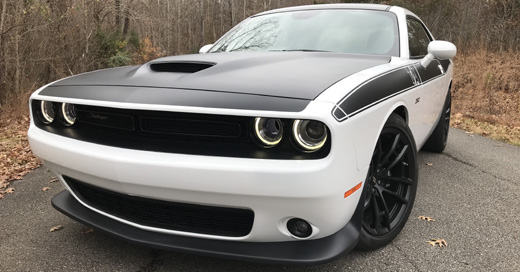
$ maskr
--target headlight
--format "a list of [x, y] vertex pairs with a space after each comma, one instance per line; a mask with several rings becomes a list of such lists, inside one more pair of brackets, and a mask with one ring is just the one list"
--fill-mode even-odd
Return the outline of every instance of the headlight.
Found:
[[297, 144], [304, 150], [308, 152], [313, 152], [319, 150], [325, 143], [327, 139], [327, 128], [322, 122], [310, 120], [295, 120], [293, 126], [293, 132], [294, 138]]
[[282, 139], [283, 135], [283, 125], [281, 119], [271, 118], [266, 118], [256, 117], [254, 126], [255, 130], [255, 134], [258, 140], [266, 147], [273, 147], [279, 143]]
[[54, 120], [56, 116], [56, 114], [54, 110], [53, 102], [47, 101], [41, 101], [40, 104], [40, 118], [43, 123], [48, 124], [52, 123]]
[[62, 103], [61, 111], [64, 123], [67, 126], [71, 126], [75, 123], [76, 119], [76, 110], [74, 104]]

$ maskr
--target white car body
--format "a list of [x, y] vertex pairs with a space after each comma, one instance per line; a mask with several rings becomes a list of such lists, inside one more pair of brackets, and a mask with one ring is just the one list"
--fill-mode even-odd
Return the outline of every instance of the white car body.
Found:
[[[44, 95], [45, 86], [36, 91], [30, 99], [110, 108], [221, 115], [318, 120], [329, 128], [332, 146], [329, 154], [325, 158], [306, 160], [283, 160], [183, 154], [130, 149], [93, 143], [62, 136], [43, 130], [36, 125], [32, 106], [31, 111], [32, 120], [28, 134], [32, 150], [57, 177], [78, 202], [95, 213], [123, 224], [148, 232], [210, 240], [260, 243], [306, 241], [318, 240], [331, 236], [344, 228], [351, 220], [361, 199], [363, 189], [356, 190], [346, 198], [345, 193], [360, 184], [364, 185], [373, 151], [385, 122], [396, 109], [402, 114], [412, 132], [418, 151], [422, 147], [436, 126], [453, 77], [453, 67], [451, 60], [444, 71], [440, 63], [432, 65], [442, 72], [433, 78], [418, 81], [408, 89], [375, 102], [358, 111], [338, 119], [332, 114], [352, 91], [384, 75], [397, 70], [411, 72], [420, 60], [409, 57], [406, 17], [415, 15], [407, 10], [397, 7], [388, 7], [387, 12], [394, 13], [397, 18], [400, 37], [400, 57], [392, 57], [389, 63], [366, 69], [346, 77], [332, 85], [314, 99], [300, 112], [219, 108], [164, 104], [144, 104], [132, 102], [116, 102]], [[70, 188], [64, 176], [78, 180], [100, 188], [126, 195], [152, 199], [218, 207], [232, 207], [254, 211], [254, 220], [251, 230], [247, 235], [234, 237], [173, 230], [145, 225], [125, 219], [90, 206]], [[271, 257], [256, 257], [252, 254], [222, 253], [178, 247], [182, 250], [231, 257], [272, 261], [303, 262], [322, 261], [336, 256], [308, 257], [306, 261]], [[304, 238], [296, 237], [287, 230], [287, 221], [292, 218], [302, 218], [312, 225], [312, 235]]]

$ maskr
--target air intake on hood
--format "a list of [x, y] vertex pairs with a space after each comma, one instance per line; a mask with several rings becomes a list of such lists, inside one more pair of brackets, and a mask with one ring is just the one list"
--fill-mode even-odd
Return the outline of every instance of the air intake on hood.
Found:
[[211, 67], [215, 64], [211, 63], [207, 63], [185, 62], [167, 62], [165, 63], [154, 63], [150, 65], [151, 70], [155, 72], [166, 72], [187, 73], [194, 73]]

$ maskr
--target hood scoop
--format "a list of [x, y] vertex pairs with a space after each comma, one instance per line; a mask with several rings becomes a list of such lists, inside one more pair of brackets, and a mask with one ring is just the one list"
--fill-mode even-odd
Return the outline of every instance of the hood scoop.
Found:
[[215, 63], [195, 62], [162, 62], [160, 63], [154, 63], [150, 64], [150, 69], [155, 72], [161, 72], [182, 73], [195, 73], [200, 71], [211, 67], [215, 65]]

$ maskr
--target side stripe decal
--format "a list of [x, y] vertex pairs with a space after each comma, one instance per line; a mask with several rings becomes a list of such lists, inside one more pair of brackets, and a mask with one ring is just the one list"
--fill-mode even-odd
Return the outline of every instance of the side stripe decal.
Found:
[[448, 68], [451, 64], [451, 60], [442, 61], [434, 60], [425, 70], [419, 62], [394, 69], [370, 79], [362, 83], [346, 95], [337, 105], [332, 111], [332, 115], [340, 122], [345, 120], [363, 111], [388, 99], [417, 87], [444, 75]]

